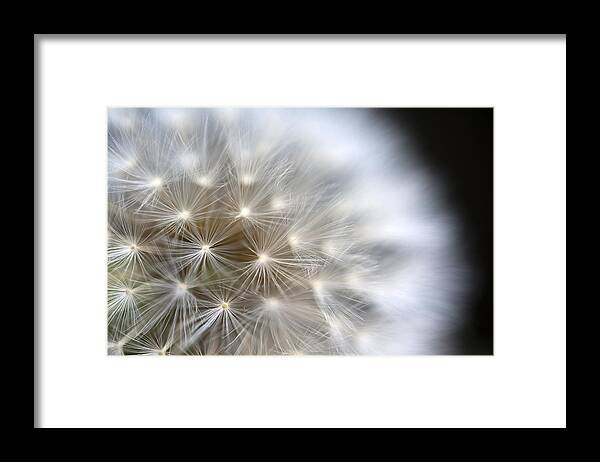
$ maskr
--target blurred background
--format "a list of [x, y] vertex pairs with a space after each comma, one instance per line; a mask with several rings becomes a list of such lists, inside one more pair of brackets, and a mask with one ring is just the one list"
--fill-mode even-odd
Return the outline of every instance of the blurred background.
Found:
[[456, 333], [456, 354], [493, 355], [493, 108], [408, 108], [404, 109], [375, 109], [380, 115], [386, 118], [400, 130], [410, 135], [410, 139], [419, 157], [441, 184], [447, 201], [460, 221], [461, 233], [461, 242], [466, 252], [466, 257], [474, 270], [477, 281], [467, 302], [465, 323], [461, 331]]

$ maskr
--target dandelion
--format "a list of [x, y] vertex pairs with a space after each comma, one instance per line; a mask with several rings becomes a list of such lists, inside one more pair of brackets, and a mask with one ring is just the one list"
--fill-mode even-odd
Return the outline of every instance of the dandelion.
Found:
[[[138, 355], [275, 354], [279, 355], [393, 353], [430, 351], [451, 321], [456, 304], [445, 269], [451, 259], [454, 269], [461, 266], [452, 251], [452, 229], [445, 225], [434, 199], [406, 186], [413, 171], [390, 168], [395, 151], [385, 140], [389, 138], [386, 129], [377, 130], [377, 120], [342, 111], [115, 109], [109, 112], [108, 160], [108, 353], [114, 355]], [[432, 284], [440, 288], [438, 299], [431, 297]], [[390, 336], [391, 325], [399, 334]], [[412, 337], [404, 334], [411, 325]]]

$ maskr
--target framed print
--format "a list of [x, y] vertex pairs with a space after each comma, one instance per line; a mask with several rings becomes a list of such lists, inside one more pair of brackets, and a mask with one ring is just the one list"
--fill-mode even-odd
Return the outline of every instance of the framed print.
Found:
[[566, 427], [566, 36], [435, 36], [311, 37], [295, 36], [39, 36], [34, 36], [35, 122], [35, 427], [340, 427], [409, 428]]

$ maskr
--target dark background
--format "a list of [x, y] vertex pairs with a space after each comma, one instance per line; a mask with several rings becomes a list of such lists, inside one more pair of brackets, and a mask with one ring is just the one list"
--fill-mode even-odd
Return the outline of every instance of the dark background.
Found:
[[477, 276], [478, 282], [468, 301], [467, 319], [464, 327], [456, 336], [456, 354], [493, 354], [493, 108], [412, 108], [378, 110], [403, 133], [408, 134], [419, 156], [443, 183], [449, 205], [458, 213], [463, 228], [462, 243], [466, 249], [466, 256]]

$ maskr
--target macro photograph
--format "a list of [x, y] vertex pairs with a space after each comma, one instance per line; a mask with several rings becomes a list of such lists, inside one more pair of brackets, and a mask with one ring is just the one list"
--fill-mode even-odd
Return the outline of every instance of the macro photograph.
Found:
[[108, 113], [108, 355], [401, 355], [492, 354], [491, 254], [492, 250], [492, 108], [422, 109], [369, 108], [109, 108]]

